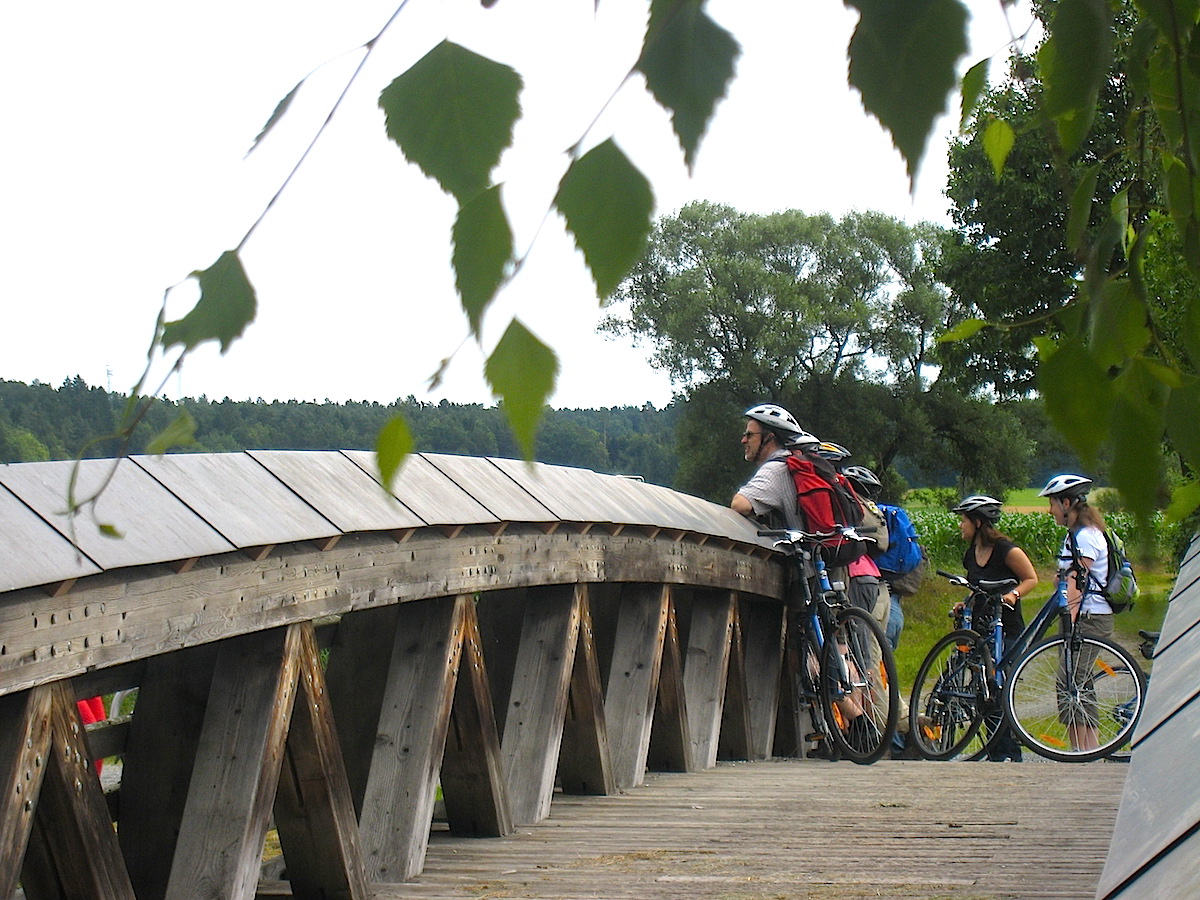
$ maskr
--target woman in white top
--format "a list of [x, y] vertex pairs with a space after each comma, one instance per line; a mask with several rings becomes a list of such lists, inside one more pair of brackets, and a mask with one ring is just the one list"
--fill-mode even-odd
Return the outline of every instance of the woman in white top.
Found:
[[[1058, 525], [1067, 528], [1067, 533], [1059, 553], [1059, 573], [1076, 566], [1087, 573], [1086, 578], [1067, 577], [1068, 608], [1079, 632], [1082, 636], [1108, 638], [1113, 634], [1113, 611], [1101, 591], [1107, 581], [1108, 563], [1108, 548], [1104, 533], [1105, 523], [1102, 514], [1086, 503], [1092, 480], [1072, 473], [1053, 477], [1038, 495], [1048, 497], [1050, 512]], [[1084, 724], [1069, 724], [1068, 731], [1074, 750], [1095, 749], [1098, 745], [1095, 727]], [[1079, 665], [1089, 671], [1094, 661], [1084, 653], [1078, 660]]]

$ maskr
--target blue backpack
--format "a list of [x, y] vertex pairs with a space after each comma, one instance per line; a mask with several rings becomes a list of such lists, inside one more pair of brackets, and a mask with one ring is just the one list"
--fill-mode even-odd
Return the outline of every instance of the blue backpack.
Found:
[[906, 511], [900, 507], [879, 503], [878, 507], [884, 516], [889, 536], [889, 545], [887, 550], [874, 560], [884, 578], [890, 582], [897, 577], [914, 571], [921, 563], [923, 556], [917, 532]]

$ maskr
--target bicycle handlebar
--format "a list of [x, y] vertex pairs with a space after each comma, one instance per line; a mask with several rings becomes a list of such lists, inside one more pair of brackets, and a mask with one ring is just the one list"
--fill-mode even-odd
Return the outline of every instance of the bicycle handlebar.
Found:
[[841, 526], [830, 532], [806, 532], [799, 529], [763, 529], [756, 532], [759, 536], [780, 538], [775, 544], [787, 543], [795, 545], [804, 543], [817, 544], [833, 538], [841, 538], [849, 540], [876, 542], [874, 538], [867, 536], [867, 532], [877, 531], [875, 527], [859, 528], [852, 526]]
[[977, 582], [972, 582], [964, 576], [950, 573], [939, 569], [935, 572], [940, 576], [944, 577], [957, 586], [967, 587], [975, 591], [992, 596], [1002, 595], [1013, 589], [1019, 582], [1015, 579], [989, 580], [981, 580]]

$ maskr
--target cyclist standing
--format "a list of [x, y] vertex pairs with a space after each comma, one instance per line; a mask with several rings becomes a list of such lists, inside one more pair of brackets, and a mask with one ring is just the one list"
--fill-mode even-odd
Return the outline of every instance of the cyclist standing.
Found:
[[[968, 580], [976, 583], [982, 580], [997, 581], [1012, 579], [1018, 582], [1017, 586], [1001, 598], [1001, 611], [1004, 652], [1008, 651], [1025, 628], [1019, 600], [1037, 585], [1038, 577], [1028, 555], [1009, 538], [995, 529], [1001, 515], [1001, 501], [987, 495], [973, 495], [965, 498], [950, 511], [960, 514], [960, 533], [968, 545], [962, 559]], [[1009, 759], [1018, 763], [1022, 758], [1021, 747], [1006, 727], [1004, 733], [989, 749], [988, 759], [995, 762]], [[977, 623], [987, 622], [987, 610], [977, 609], [972, 611]]]
[[757, 466], [757, 470], [732, 498], [731, 508], [744, 516], [757, 518], [769, 527], [798, 527], [802, 524], [798, 506], [795, 484], [786, 464], [786, 459], [791, 453], [790, 448], [818, 444], [818, 440], [804, 430], [787, 410], [775, 404], [760, 404], [745, 410], [746, 423], [741, 439], [744, 458]]
[[[1052, 478], [1038, 495], [1048, 498], [1050, 512], [1057, 524], [1068, 529], [1058, 556], [1059, 572], [1074, 568], [1086, 574], [1086, 579], [1067, 578], [1068, 607], [1078, 633], [1086, 637], [1111, 638], [1113, 631], [1113, 610], [1104, 597], [1102, 589], [1107, 580], [1108, 549], [1104, 534], [1105, 524], [1102, 514], [1087, 503], [1092, 480], [1076, 474], [1062, 474]], [[1099, 746], [1095, 727], [1082, 724], [1069, 724], [1068, 729], [1072, 747], [1078, 750], [1088, 750]], [[1079, 665], [1091, 666], [1093, 660], [1080, 658]]]

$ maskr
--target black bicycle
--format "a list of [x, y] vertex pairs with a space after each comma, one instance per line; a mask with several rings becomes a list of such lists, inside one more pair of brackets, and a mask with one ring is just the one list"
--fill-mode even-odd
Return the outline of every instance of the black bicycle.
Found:
[[899, 708], [899, 693], [894, 657], [884, 632], [868, 611], [849, 605], [843, 584], [831, 583], [821, 549], [833, 542], [863, 539], [849, 526], [830, 533], [809, 533], [792, 529], [762, 531], [758, 534], [776, 538], [774, 546], [794, 559], [786, 643], [788, 666], [797, 703], [809, 711], [814, 731], [801, 737], [817, 744], [830, 759], [845, 758], [864, 765], [879, 760], [890, 745], [896, 726]]
[[[1069, 615], [1066, 592], [1068, 572], [1061, 575], [1054, 593], [1005, 654], [1000, 618], [1000, 597], [1015, 585], [1014, 581], [970, 582], [965, 577], [939, 571], [940, 575], [972, 592], [957, 628], [936, 643], [919, 668], [909, 710], [910, 735], [918, 751], [928, 759], [980, 758], [1009, 727], [1021, 742], [1040, 755], [1057, 761], [1086, 762], [1112, 755], [1128, 743], [1145, 701], [1146, 677], [1131, 654], [1113, 641], [1081, 635]], [[1063, 623], [1060, 634], [1042, 639], [1056, 618]]]

